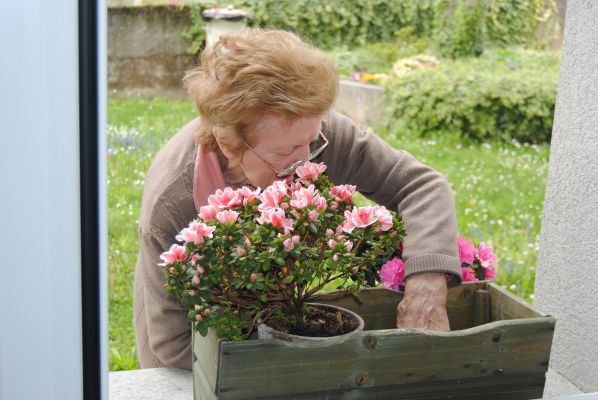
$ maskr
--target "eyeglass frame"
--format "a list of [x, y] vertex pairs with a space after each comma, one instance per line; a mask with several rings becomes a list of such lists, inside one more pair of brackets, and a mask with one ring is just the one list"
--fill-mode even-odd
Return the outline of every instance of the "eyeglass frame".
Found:
[[277, 170], [266, 160], [261, 156], [242, 138], [240, 138], [241, 140], [253, 154], [266, 164], [275, 174], [277, 178], [285, 177], [292, 173], [299, 167], [312, 160], [316, 157], [321, 154], [328, 145], [328, 140], [323, 133], [321, 129], [318, 133], [318, 139], [321, 137], [325, 143], [321, 147], [310, 153], [306, 159], [300, 160], [293, 163], [288, 166], [281, 169]]

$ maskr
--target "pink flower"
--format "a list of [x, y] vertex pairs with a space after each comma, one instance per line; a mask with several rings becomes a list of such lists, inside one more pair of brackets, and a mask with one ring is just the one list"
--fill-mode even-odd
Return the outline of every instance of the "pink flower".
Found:
[[393, 226], [393, 221], [391, 213], [383, 206], [374, 206], [374, 214], [377, 220], [380, 224], [380, 231], [386, 231]]
[[241, 195], [236, 191], [232, 190], [232, 189], [228, 187], [223, 190], [221, 189], [217, 189], [216, 192], [208, 197], [208, 203], [221, 209], [228, 208], [234, 208], [240, 206], [242, 201]]
[[364, 228], [376, 222], [377, 220], [374, 214], [374, 207], [367, 206], [359, 208], [355, 207], [354, 206], [353, 211], [345, 210], [345, 221], [343, 225], [344, 231], [350, 233], [357, 227]]
[[273, 209], [265, 209], [261, 212], [261, 216], [256, 219], [258, 223], [262, 224], [262, 225], [267, 223], [272, 225], [277, 228], [287, 228], [292, 231], [293, 227], [293, 221], [285, 216], [284, 210], [278, 208]]
[[326, 200], [322, 197], [319, 194], [316, 190], [314, 185], [309, 185], [309, 188], [301, 188], [297, 190], [292, 193], [292, 198], [290, 202], [290, 205], [295, 208], [300, 209], [304, 208], [310, 205], [314, 205], [317, 209], [324, 210], [326, 207]]
[[472, 269], [473, 268], [467, 267], [463, 267], [461, 268], [462, 274], [462, 282], [472, 282], [479, 281]]
[[293, 250], [295, 244], [291, 238], [286, 238], [288, 239], [284, 240], [283, 245], [286, 251], [289, 252]]
[[464, 263], [469, 265], [473, 265], [474, 255], [474, 251], [475, 247], [472, 241], [468, 241], [462, 236], [458, 238], [458, 243], [460, 258], [461, 263]]
[[216, 213], [218, 212], [219, 208], [215, 206], [211, 205], [208, 205], [200, 207], [200, 211], [199, 214], [202, 219], [206, 222], [214, 221], [216, 218]]
[[157, 264], [160, 266], [166, 266], [172, 264], [177, 261], [181, 260], [185, 260], [188, 258], [188, 254], [185, 253], [185, 247], [175, 244], [173, 244], [168, 251], [164, 252], [160, 255], [160, 259], [164, 262]]
[[237, 249], [236, 249], [239, 256], [241, 256], [241, 257], [246, 255], [247, 254], [246, 250], [242, 247], [241, 246], [237, 246]]
[[325, 232], [325, 234], [327, 237], [332, 235], [335, 232], [332, 229], [328, 228], [327, 228]]
[[242, 188], [238, 190], [238, 192], [243, 198], [243, 203], [244, 205], [258, 197], [262, 189], [258, 188], [257, 189], [252, 191], [249, 187], [245, 186], [242, 187]]
[[347, 250], [349, 253], [352, 250], [353, 246], [353, 242], [349, 240], [346, 240], [348, 241], [344, 241], [346, 242], [344, 243]]
[[400, 286], [405, 286], [405, 277], [404, 279], [405, 270], [404, 261], [396, 257], [395, 257], [385, 263], [381, 268], [379, 273], [380, 279], [384, 287], [396, 291], [400, 289]]
[[352, 197], [356, 189], [356, 186], [352, 185], [340, 185], [332, 187], [330, 194], [336, 197], [341, 201], [348, 202], [352, 202]]
[[313, 182], [318, 179], [319, 175], [325, 171], [327, 167], [322, 163], [318, 164], [310, 162], [306, 162], [303, 166], [298, 167], [295, 172], [298, 176], [301, 181], [307, 184], [310, 178]]
[[331, 248], [331, 249], [335, 247], [337, 243], [334, 239], [329, 239], [328, 243], [327, 243], [329, 248]]
[[221, 223], [224, 224], [229, 223], [233, 223], [237, 221], [239, 214], [240, 213], [230, 210], [226, 210], [222, 211], [219, 211], [216, 215], [217, 220]]
[[284, 181], [275, 181], [269, 186], [265, 189], [259, 197], [262, 203], [259, 205], [258, 210], [261, 211], [265, 209], [279, 208], [282, 200], [288, 193], [288, 187]]
[[300, 236], [298, 235], [294, 235], [293, 237], [292, 235], [292, 239], [291, 237], [293, 243], [295, 244], [299, 243], [300, 239]]
[[313, 221], [317, 220], [318, 216], [318, 214], [317, 210], [311, 210], [308, 214], [308, 219], [313, 222]]
[[192, 221], [189, 226], [181, 231], [175, 238], [179, 241], [193, 243], [197, 245], [204, 243], [204, 237], [213, 238], [213, 233], [216, 227], [207, 225], [202, 222]]
[[343, 231], [344, 230], [343, 225], [338, 225], [335, 230], [335, 231], [337, 234], [341, 234]]
[[485, 268], [492, 266], [494, 262], [497, 258], [493, 251], [491, 247], [487, 246], [482, 242], [480, 242], [479, 246], [474, 252], [475, 256], [479, 261], [481, 266]]
[[338, 207], [338, 203], [334, 201], [333, 200], [330, 204], [329, 208], [332, 210], [336, 210]]
[[192, 279], [192, 284], [197, 287], [198, 286], [200, 285], [201, 281], [199, 276], [198, 275], [194, 275]]
[[493, 280], [497, 278], [496, 272], [496, 268], [494, 266], [490, 266], [486, 268], [485, 269], [485, 280]]

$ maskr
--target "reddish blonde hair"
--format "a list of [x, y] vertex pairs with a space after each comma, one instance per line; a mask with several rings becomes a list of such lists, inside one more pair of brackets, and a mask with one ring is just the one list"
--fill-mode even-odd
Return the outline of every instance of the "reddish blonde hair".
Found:
[[200, 115], [200, 127], [196, 138], [199, 143], [213, 150], [217, 145], [212, 131], [214, 126], [223, 127], [225, 134], [221, 141], [234, 152], [244, 152], [240, 138], [245, 138], [245, 129], [266, 116], [275, 116], [291, 121], [298, 118], [322, 116], [333, 105], [338, 89], [338, 76], [335, 66], [327, 54], [303, 42], [296, 34], [278, 30], [248, 29], [239, 34], [224, 34], [214, 47], [204, 50], [200, 57], [199, 65], [188, 71], [184, 78], [184, 84]]

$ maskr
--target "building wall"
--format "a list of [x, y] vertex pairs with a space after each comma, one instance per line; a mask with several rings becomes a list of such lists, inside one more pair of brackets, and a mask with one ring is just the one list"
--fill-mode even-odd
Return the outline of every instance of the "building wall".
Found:
[[591, 0], [569, 0], [567, 6], [564, 41], [551, 147], [550, 162], [545, 199], [538, 267], [535, 288], [535, 304], [539, 309], [556, 317], [557, 321], [550, 365], [551, 372], [547, 384], [545, 395], [571, 394], [577, 391], [592, 392], [598, 391], [598, 203], [598, 2]]

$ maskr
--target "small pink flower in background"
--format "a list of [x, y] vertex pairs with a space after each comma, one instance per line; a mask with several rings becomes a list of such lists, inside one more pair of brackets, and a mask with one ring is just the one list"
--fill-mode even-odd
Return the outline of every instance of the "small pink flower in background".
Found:
[[216, 218], [216, 214], [219, 210], [219, 208], [215, 206], [211, 205], [201, 206], [199, 214], [202, 219], [206, 222], [214, 221]]
[[474, 282], [479, 281], [472, 269], [473, 268], [467, 267], [463, 267], [461, 268], [462, 272], [462, 282]]
[[338, 208], [338, 203], [334, 201], [333, 200], [330, 204], [329, 208], [334, 211], [335, 210]]
[[242, 198], [239, 192], [232, 190], [229, 186], [223, 190], [221, 189], [216, 190], [216, 192], [208, 197], [208, 203], [221, 209], [228, 208], [234, 208], [240, 206], [242, 201]]
[[481, 241], [479, 245], [475, 251], [475, 255], [479, 260], [482, 267], [487, 268], [492, 265], [497, 258], [493, 251], [491, 247], [487, 246]]
[[188, 258], [188, 254], [185, 253], [185, 247], [175, 244], [173, 244], [168, 251], [164, 252], [160, 255], [160, 258], [163, 262], [157, 265], [164, 266], [172, 264], [177, 261], [181, 260], [185, 260]]
[[381, 224], [380, 231], [386, 231], [393, 226], [393, 221], [392, 216], [388, 210], [383, 206], [374, 206], [374, 214], [377, 220]]
[[396, 291], [400, 289], [400, 286], [405, 286], [405, 281], [404, 277], [405, 271], [404, 261], [396, 257], [395, 257], [385, 263], [381, 268], [379, 274], [381, 283], [387, 288]]
[[303, 166], [298, 167], [295, 172], [303, 183], [308, 183], [309, 178], [314, 181], [318, 179], [319, 175], [325, 171], [327, 167], [322, 163], [318, 164], [310, 162], [306, 162]]
[[291, 237], [293, 243], [296, 244], [300, 242], [300, 236], [298, 235], [294, 235], [293, 237], [292, 235], [292, 239]]
[[331, 249], [335, 247], [337, 243], [334, 239], [329, 239], [329, 241], [327, 243], [329, 248], [331, 248]]
[[352, 197], [356, 189], [356, 186], [352, 185], [339, 185], [331, 188], [331, 194], [336, 197], [341, 201], [348, 202], [352, 202]]
[[239, 214], [240, 213], [230, 210], [226, 210], [222, 211], [219, 211], [216, 216], [216, 218], [220, 223], [224, 224], [229, 223], [233, 223], [237, 221]]
[[181, 231], [175, 238], [179, 241], [193, 243], [197, 245], [204, 243], [204, 237], [213, 238], [213, 233], [216, 227], [207, 225], [202, 222], [192, 221], [189, 226]]
[[203, 266], [199, 265], [196, 268], [197, 271], [200, 276], [204, 274], [205, 270]]
[[332, 229], [328, 228], [327, 227], [325, 234], [328, 238], [330, 236], [335, 232]]
[[204, 257], [203, 255], [193, 254], [191, 258], [191, 262], [193, 266], [197, 265], [198, 261], [202, 260]]
[[256, 190], [252, 190], [248, 187], [247, 186], [243, 186], [242, 188], [238, 190], [238, 192], [243, 198], [243, 203], [244, 205], [258, 197], [262, 189], [258, 188]]
[[277, 228], [293, 230], [293, 221], [285, 216], [284, 210], [278, 208], [274, 209], [265, 209], [261, 212], [261, 216], [255, 220], [262, 225], [267, 223], [272, 225]]
[[247, 254], [246, 250], [242, 247], [241, 246], [237, 246], [237, 249], [236, 249], [239, 256], [245, 256]]
[[339, 234], [343, 233], [344, 230], [343, 225], [338, 225], [335, 230], [337, 234]]
[[338, 254], [334, 254], [332, 258], [333, 260], [333, 261], [337, 262], [339, 258]]
[[317, 220], [318, 216], [318, 214], [317, 210], [311, 210], [308, 214], [308, 219], [313, 222], [313, 221]]
[[293, 250], [295, 244], [291, 238], [286, 238], [288, 239], [284, 240], [283, 245], [286, 251], [289, 252]]
[[462, 236], [458, 238], [458, 245], [460, 258], [460, 262], [465, 264], [472, 265], [474, 260], [474, 251], [475, 247], [472, 241], [468, 241]]
[[192, 279], [192, 284], [195, 286], [199, 286], [201, 282], [200, 277], [198, 275], [194, 275]]
[[336, 238], [337, 241], [340, 242], [345, 240], [345, 235], [341, 235], [343, 234], [339, 235]]
[[486, 268], [485, 269], [485, 280], [493, 280], [497, 278], [496, 273], [496, 269], [494, 266], [490, 266]]
[[289, 186], [291, 192], [298, 190], [303, 187], [301, 183], [302, 182], [297, 181], [293, 181]]
[[346, 248], [349, 253], [352, 250], [353, 246], [353, 242], [349, 240], [348, 240], [344, 242]]
[[282, 200], [288, 193], [288, 187], [284, 181], [275, 181], [269, 186], [265, 189], [259, 197], [262, 203], [259, 205], [258, 210], [261, 211], [267, 209], [279, 208]]
[[355, 228], [359, 227], [363, 228], [368, 226], [376, 222], [377, 220], [374, 213], [374, 207], [369, 206], [361, 207], [360, 208], [354, 207], [352, 211], [346, 210], [345, 213], [345, 221], [343, 225], [344, 231], [351, 233]]

